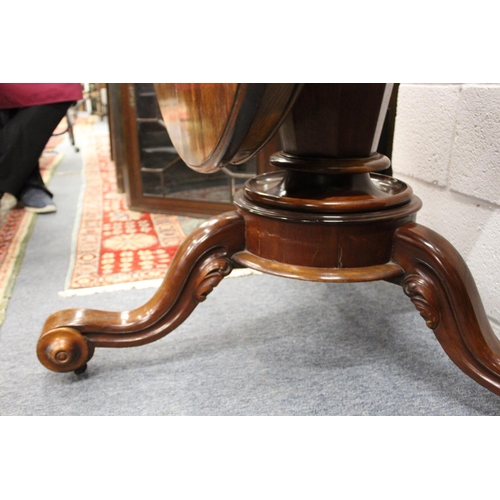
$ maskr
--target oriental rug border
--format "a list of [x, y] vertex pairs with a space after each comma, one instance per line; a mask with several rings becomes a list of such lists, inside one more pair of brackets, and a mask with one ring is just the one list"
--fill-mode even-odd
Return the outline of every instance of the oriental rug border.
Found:
[[[91, 123], [89, 127], [85, 127], [85, 137], [82, 148], [84, 163], [84, 181], [79, 202], [79, 211], [75, 221], [70, 262], [64, 289], [58, 295], [63, 296], [85, 295], [103, 292], [136, 288], [157, 287], [164, 278], [174, 254], [187, 235], [205, 220], [181, 216], [134, 211], [128, 209], [125, 195], [117, 190], [115, 164], [110, 158], [109, 133], [97, 133]], [[78, 133], [81, 138], [83, 129]]]
[[[106, 128], [96, 126], [91, 122], [83, 124], [78, 129], [79, 144], [83, 155], [83, 184], [73, 231], [71, 257], [63, 291], [58, 294], [65, 297], [139, 288], [156, 288], [161, 284], [176, 252], [188, 234], [207, 219], [129, 210], [125, 193], [118, 193], [115, 164], [110, 157], [109, 133]], [[248, 269], [237, 269], [230, 274], [234, 277], [257, 273]]]
[[[15, 282], [20, 270], [28, 241], [33, 229], [38, 214], [28, 212], [21, 208], [15, 207], [0, 213], [0, 326], [5, 319], [6, 312]], [[48, 143], [40, 160], [40, 170], [45, 183], [48, 184], [56, 168], [63, 158], [63, 154], [58, 153], [53, 149], [65, 139], [53, 137]], [[9, 195], [5, 195], [15, 204], [16, 199]]]

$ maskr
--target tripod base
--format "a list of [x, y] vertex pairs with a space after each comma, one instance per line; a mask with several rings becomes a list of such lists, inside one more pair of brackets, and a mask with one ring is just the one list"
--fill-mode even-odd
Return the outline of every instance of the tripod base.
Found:
[[[463, 372], [494, 393], [500, 395], [500, 342], [491, 329], [474, 281], [464, 261], [450, 243], [436, 233], [415, 223], [415, 215], [421, 205], [420, 200], [394, 180], [373, 175], [370, 179], [377, 189], [383, 184], [397, 186], [392, 194], [386, 188], [383, 205], [377, 195], [366, 210], [366, 192], [351, 191], [351, 210], [332, 209], [327, 202], [320, 211], [320, 201], [311, 204], [309, 199], [290, 196], [290, 188], [277, 202], [254, 186], [276, 186], [262, 178], [250, 183], [235, 197], [236, 210], [210, 219], [191, 234], [179, 249], [161, 286], [151, 300], [138, 309], [122, 312], [111, 312], [83, 309], [71, 309], [57, 312], [47, 319], [37, 346], [38, 359], [48, 369], [59, 372], [83, 372], [97, 347], [131, 347], [157, 341], [179, 326], [233, 268], [243, 266], [279, 276], [303, 280], [331, 282], [353, 282], [386, 280], [400, 285], [433, 331], [446, 353]], [[272, 179], [284, 179], [287, 173], [278, 173]]]

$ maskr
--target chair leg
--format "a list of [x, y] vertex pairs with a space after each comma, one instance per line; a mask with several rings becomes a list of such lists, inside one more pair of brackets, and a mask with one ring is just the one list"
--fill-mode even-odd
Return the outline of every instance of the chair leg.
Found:
[[79, 152], [79, 148], [75, 144], [75, 138], [74, 133], [73, 122], [71, 118], [69, 110], [67, 111], [66, 117], [68, 125], [68, 131], [71, 143], [74, 148], [76, 152]]

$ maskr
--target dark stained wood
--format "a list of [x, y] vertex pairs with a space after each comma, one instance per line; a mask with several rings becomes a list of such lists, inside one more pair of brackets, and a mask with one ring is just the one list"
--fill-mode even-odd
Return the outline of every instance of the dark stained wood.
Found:
[[145, 195], [143, 185], [140, 166], [140, 157], [136, 116], [136, 104], [134, 83], [120, 84], [123, 124], [123, 141], [126, 146], [126, 167], [123, 172], [123, 183], [128, 207], [133, 210], [153, 212], [164, 212], [187, 215], [197, 217], [203, 217], [220, 214], [233, 208], [232, 204], [228, 203], [196, 200], [197, 201], [182, 199], [153, 197]]
[[234, 106], [240, 103], [242, 95], [238, 92], [239, 86], [235, 83], [211, 84], [197, 84], [193, 83], [175, 84], [167, 84], [157, 83], [155, 88], [159, 104], [169, 135], [179, 154], [189, 167], [204, 170], [203, 165], [210, 157], [220, 142], [225, 130], [227, 122], [231, 119], [231, 114]]
[[346, 283], [353, 282], [366, 282], [382, 280], [392, 280], [399, 276], [403, 273], [402, 269], [396, 264], [392, 262], [388, 262], [380, 265], [375, 265], [357, 268], [353, 267], [346, 268], [332, 267], [318, 267], [304, 266], [293, 264], [288, 264], [274, 260], [267, 259], [256, 255], [245, 250], [237, 253], [233, 256], [233, 260], [244, 267], [248, 267], [261, 272], [287, 278], [291, 278], [306, 281]]
[[134, 200], [142, 198], [142, 183], [139, 169], [134, 167], [140, 164], [140, 158], [137, 140], [137, 127], [135, 119], [131, 119], [135, 114], [135, 98], [133, 84], [125, 83], [120, 86], [121, 105], [123, 120], [123, 140], [126, 146], [127, 167], [123, 173], [123, 183], [127, 199], [127, 203], [130, 208], [134, 209]]
[[[377, 151], [382, 154], [392, 159], [392, 154], [397, 112], [397, 102], [399, 87], [400, 83], [395, 83], [393, 87], [384, 124], [379, 142], [379, 145]], [[392, 167], [382, 172], [386, 175], [391, 176], [393, 175]]]
[[500, 396], [500, 341], [491, 328], [474, 280], [464, 260], [452, 245], [437, 233], [421, 225], [412, 223], [398, 229], [395, 234], [393, 260], [404, 270], [404, 274], [394, 280], [401, 285], [425, 320], [428, 327], [432, 329], [444, 350], [453, 362], [465, 373], [480, 384]]
[[55, 313], [47, 319], [37, 346], [37, 354], [41, 363], [49, 369], [58, 372], [75, 371], [83, 371], [96, 347], [132, 347], [152, 342], [163, 337], [182, 323], [222, 279], [230, 273], [234, 265], [230, 258], [235, 253], [244, 247], [244, 228], [242, 218], [235, 212], [229, 212], [215, 217], [204, 223], [191, 234], [183, 243], [176, 254], [162, 284], [155, 294], [146, 304], [132, 311], [114, 312], [86, 309], [69, 309]]
[[370, 213], [336, 214], [321, 214], [314, 212], [277, 210], [273, 208], [261, 207], [245, 199], [241, 191], [236, 197], [235, 202], [245, 220], [247, 252], [266, 260], [282, 263], [314, 268], [319, 267], [340, 269], [365, 267], [385, 264], [391, 261], [393, 235], [397, 227], [408, 223], [414, 219], [414, 215], [421, 205], [420, 199], [414, 197], [412, 202], [391, 210], [383, 210]]
[[[246, 236], [245, 265], [251, 267], [253, 261], [259, 261], [259, 271], [268, 261], [275, 274], [283, 263], [284, 274], [289, 275], [288, 266], [298, 266], [299, 271], [308, 268], [331, 268], [344, 280], [349, 281], [348, 268], [359, 269], [390, 264], [394, 231], [400, 226], [412, 221], [421, 204], [406, 184], [388, 177], [369, 173], [374, 170], [387, 168], [390, 160], [373, 150], [378, 143], [390, 96], [391, 86], [382, 84], [305, 84], [293, 107], [279, 130], [283, 151], [271, 157], [271, 162], [285, 170], [257, 176], [246, 183], [244, 188], [235, 198], [235, 204], [245, 220]], [[360, 274], [357, 270], [353, 275], [358, 279]], [[316, 279], [322, 279], [315, 270]]]
[[269, 172], [275, 171], [276, 167], [270, 163], [270, 159], [273, 154], [281, 149], [281, 141], [278, 133], [274, 133], [276, 134], [259, 150], [255, 156], [257, 167], [256, 171], [257, 175]]
[[[113, 128], [113, 138], [117, 170], [117, 174], [121, 172], [121, 190], [126, 193], [128, 207], [133, 210], [186, 215], [203, 218], [225, 212], [234, 208], [232, 202], [223, 202], [196, 200], [171, 196], [167, 197], [151, 196], [146, 192], [141, 171], [141, 161], [139, 143], [140, 132], [137, 123], [136, 85], [128, 83], [112, 84], [112, 111], [113, 121], [119, 121]], [[270, 171], [275, 168], [268, 162], [271, 154], [280, 149], [279, 135], [276, 133], [256, 154], [256, 169], [258, 174]], [[121, 101], [116, 102], [119, 95]]]
[[112, 158], [115, 164], [117, 183], [117, 190], [121, 193], [125, 192], [124, 181], [124, 173], [126, 172], [127, 162], [126, 143], [125, 145], [123, 126], [123, 112], [121, 94], [121, 85], [116, 83], [107, 84], [108, 102], [108, 118], [110, 133], [110, 142]]
[[[183, 155], [197, 168], [209, 170], [258, 152], [275, 134], [274, 127], [284, 119], [280, 132], [281, 151], [269, 152], [271, 165], [281, 170], [261, 174], [248, 181], [235, 197], [236, 210], [213, 218], [192, 234], [179, 249], [161, 288], [149, 302], [136, 310], [119, 313], [79, 309], [57, 312], [47, 320], [38, 344], [38, 357], [47, 368], [57, 371], [83, 371], [96, 347], [130, 347], [157, 340], [179, 325], [234, 266], [243, 266], [286, 278], [330, 282], [370, 281], [383, 279], [400, 285], [424, 318], [453, 362], [478, 383], [500, 396], [500, 342], [492, 331], [471, 274], [461, 256], [444, 238], [415, 222], [421, 202], [404, 182], [376, 173], [389, 168], [390, 160], [376, 151], [392, 88], [385, 84], [305, 84], [295, 89], [288, 99], [265, 100], [274, 84], [258, 84], [252, 97], [248, 84], [220, 86], [193, 84], [186, 93], [175, 94], [182, 86], [171, 85], [162, 103], [164, 117], [178, 127], [176, 142], [183, 145]], [[214, 98], [223, 104], [218, 119]]]
[[281, 171], [258, 176], [248, 181], [243, 189], [245, 196], [258, 204], [274, 206], [278, 208], [295, 209], [325, 213], [354, 212], [374, 211], [404, 204], [409, 202], [413, 193], [411, 187], [400, 181], [381, 175], [365, 173], [339, 176], [334, 183], [329, 181], [331, 176], [320, 174], [314, 176], [309, 173], [292, 171]]
[[[352, 84], [306, 84], [280, 130], [283, 149], [286, 153], [293, 156], [331, 158], [351, 158], [368, 157], [376, 151], [382, 130], [393, 85], [383, 84]], [[319, 123], [327, 126], [318, 126]]]
[[301, 89], [301, 84], [172, 84], [156, 83], [155, 87], [159, 103], [171, 140], [182, 159], [191, 169], [205, 173], [214, 172], [231, 163], [239, 164], [249, 160], [253, 156], [274, 136]]

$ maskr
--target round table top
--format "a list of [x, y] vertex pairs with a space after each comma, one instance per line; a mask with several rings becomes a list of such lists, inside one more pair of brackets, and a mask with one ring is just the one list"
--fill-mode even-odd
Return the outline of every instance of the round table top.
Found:
[[276, 133], [302, 88], [302, 84], [220, 83], [157, 83], [155, 88], [161, 112], [172, 143], [183, 161], [194, 170], [205, 173], [217, 171], [230, 163], [237, 164], [246, 162], [259, 151]]

